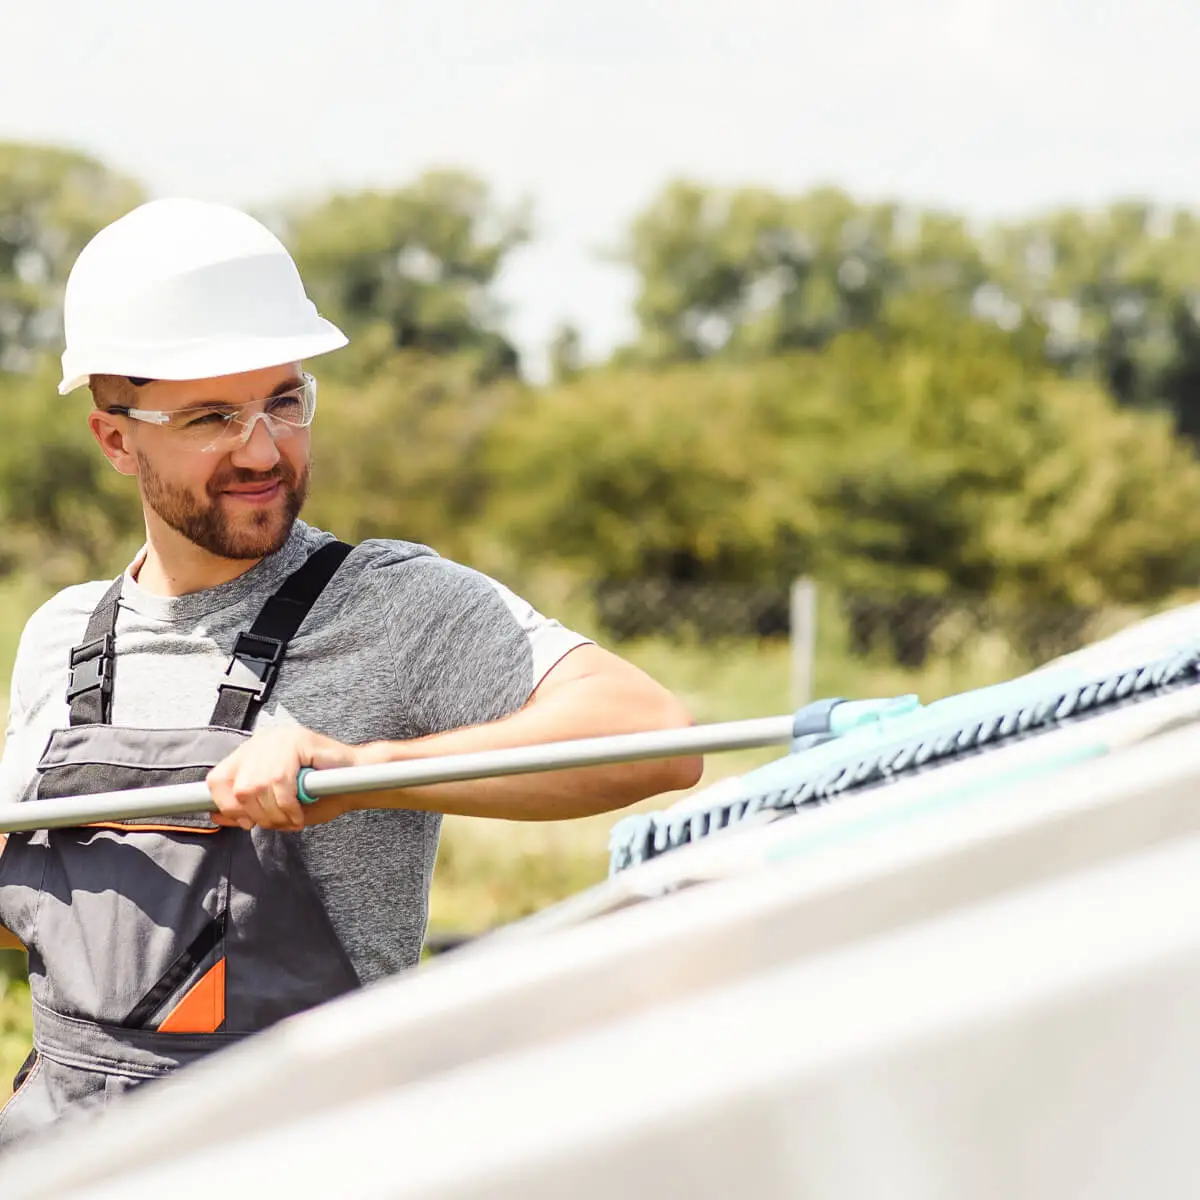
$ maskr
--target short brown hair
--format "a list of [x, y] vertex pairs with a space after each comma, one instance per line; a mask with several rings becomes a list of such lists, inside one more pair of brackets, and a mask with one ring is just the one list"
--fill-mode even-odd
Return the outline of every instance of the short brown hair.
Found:
[[89, 377], [89, 386], [95, 406], [103, 411], [115, 407], [135, 407], [137, 400], [137, 384], [144, 381], [135, 381], [124, 376], [103, 374], [94, 374]]

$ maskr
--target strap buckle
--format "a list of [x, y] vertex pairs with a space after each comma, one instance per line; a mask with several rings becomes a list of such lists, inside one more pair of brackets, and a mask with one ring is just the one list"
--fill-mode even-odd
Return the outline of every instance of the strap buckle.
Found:
[[113, 688], [113, 676], [112, 665], [115, 655], [115, 640], [112, 634], [106, 633], [101, 638], [70, 649], [70, 670], [67, 693], [68, 704], [84, 693], [99, 689], [104, 697], [110, 696]]
[[233, 687], [252, 694], [254, 702], [261, 703], [269, 692], [274, 682], [287, 645], [283, 640], [242, 631], [237, 637], [233, 650], [233, 656], [225, 671], [229, 681], [223, 687]]

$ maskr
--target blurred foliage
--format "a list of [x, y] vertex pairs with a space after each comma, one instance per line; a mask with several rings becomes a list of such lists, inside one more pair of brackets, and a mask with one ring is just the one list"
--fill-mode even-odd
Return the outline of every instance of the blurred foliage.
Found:
[[823, 424], [820, 484], [822, 577], [849, 587], [917, 594], [970, 593], [1042, 604], [1089, 606], [1157, 598], [1196, 579], [1200, 571], [1200, 468], [1189, 448], [1175, 438], [1165, 414], [1121, 410], [1093, 383], [1065, 380], [1010, 353], [1000, 335], [976, 324], [943, 322], [928, 345], [882, 342], [863, 334], [849, 334], [829, 344], [812, 408]]
[[820, 450], [800, 436], [807, 418], [795, 391], [815, 363], [774, 360], [751, 367], [723, 364], [683, 366], [662, 370], [639, 367], [592, 372], [560, 387], [527, 391], [501, 415], [488, 446], [494, 492], [488, 515], [506, 544], [527, 561], [551, 554], [593, 578], [705, 580], [786, 580], [813, 567], [817, 524], [805, 475], [814, 471]]
[[468, 555], [476, 524], [480, 520], [489, 482], [484, 457], [488, 435], [498, 414], [520, 391], [514, 380], [481, 378], [478, 361], [468, 354], [442, 357], [410, 351], [390, 354], [378, 361], [369, 376], [356, 383], [334, 378], [322, 384], [313, 451], [313, 496], [308, 518], [354, 542], [369, 537], [400, 537], [429, 543], [449, 556]]
[[1188, 402], [1166, 383], [1192, 355], [1185, 343], [1196, 331], [1197, 282], [1200, 278], [1200, 223], [1193, 214], [1136, 203], [1118, 203], [1091, 213], [1067, 209], [1022, 223], [999, 226], [988, 235], [989, 291], [977, 298], [985, 314], [1015, 304], [1011, 319], [1036, 314], [1049, 328], [1047, 348], [1050, 359], [1067, 371], [1088, 373], [1106, 385], [1120, 402], [1146, 404], [1160, 398], [1179, 400], [1181, 412]]
[[0, 398], [5, 419], [4, 437], [0, 439], [0, 517], [5, 533], [0, 545], [0, 572], [9, 573], [32, 569], [43, 582], [56, 588], [118, 570], [138, 544], [142, 529], [141, 510], [132, 483], [116, 473], [96, 447], [84, 417], [91, 404], [86, 392], [67, 398], [57, 396], [58, 364], [43, 356], [30, 374], [0, 374]]
[[1017, 222], [975, 228], [958, 215], [894, 203], [862, 204], [835, 188], [821, 188], [796, 197], [754, 188], [719, 189], [684, 180], [668, 185], [635, 221], [619, 256], [638, 274], [640, 336], [622, 357], [656, 364], [720, 357], [764, 357], [802, 348], [819, 348], [847, 330], [888, 331], [897, 311], [920, 299], [1007, 331], [1032, 333], [1043, 345], [1045, 362], [1063, 374], [1094, 379], [1122, 403], [1171, 410], [1181, 431], [1200, 437], [1200, 216], [1142, 202], [1119, 202], [1093, 211], [1063, 210]]
[[670, 185], [634, 222], [622, 257], [637, 271], [642, 287], [635, 309], [643, 329], [633, 355], [655, 363], [703, 358], [718, 354], [757, 357], [820, 347], [842, 331], [880, 326], [893, 296], [919, 294], [966, 302], [987, 277], [980, 250], [959, 218], [947, 214], [915, 211], [896, 204], [860, 205], [840, 189], [822, 188], [794, 198], [757, 188], [717, 189], [681, 180]]
[[489, 512], [508, 545], [531, 562], [553, 553], [592, 578], [784, 582], [806, 572], [850, 590], [918, 595], [985, 594], [1033, 603], [1084, 606], [1155, 598], [1194, 581], [1200, 571], [1200, 467], [1162, 414], [1119, 409], [1096, 385], [1057, 377], [995, 328], [944, 314], [923, 340], [850, 332], [833, 339], [823, 351], [751, 362], [601, 370], [559, 387], [529, 393], [502, 413], [490, 443], [496, 496]]
[[[563, 323], [549, 346], [553, 382], [536, 388], [521, 382], [494, 288], [509, 254], [529, 237], [529, 212], [500, 205], [482, 180], [445, 169], [392, 189], [340, 194], [280, 209], [279, 224], [320, 307], [352, 334], [351, 347], [322, 361], [310, 517], [345, 537], [406, 536], [512, 577], [550, 566], [586, 582], [601, 612], [616, 584], [762, 586], [761, 633], [779, 632], [778, 588], [802, 573], [836, 584], [849, 597], [903, 596], [905, 625], [920, 628], [923, 599], [974, 594], [1009, 604], [1079, 610], [1157, 600], [1195, 582], [1200, 569], [1200, 474], [1190, 445], [1171, 431], [1200, 432], [1200, 302], [1191, 287], [1200, 270], [1200, 224], [1189, 214], [1127, 203], [980, 228], [953, 214], [892, 203], [863, 204], [833, 187], [795, 196], [754, 188], [723, 189], [673, 182], [633, 221], [623, 253], [640, 277], [638, 340], [603, 365], [585, 363], [580, 330]], [[9, 426], [0, 450], [1, 571], [31, 572], [50, 585], [112, 570], [140, 537], [135, 496], [93, 448], [76, 401], [54, 397], [54, 364], [35, 339], [24, 338], [25, 369], [0, 375]], [[19, 300], [28, 312], [54, 313], [64, 271], [87, 233], [138, 198], [136, 185], [69, 151], [0, 146], [0, 307]]]
[[528, 238], [528, 214], [522, 207], [508, 212], [495, 204], [485, 183], [462, 171], [436, 171], [425, 174], [409, 186], [391, 190], [340, 194], [288, 214], [283, 232], [309, 290], [322, 312], [353, 336], [383, 327], [394, 349], [443, 354], [470, 352], [487, 375], [516, 373], [517, 351], [496, 329], [503, 312], [490, 289], [506, 255]]
[[98, 230], [143, 200], [138, 184], [113, 172], [90, 157], [67, 150], [0, 141], [0, 370], [28, 370], [42, 350], [60, 345], [62, 328], [61, 305], [63, 288], [71, 266], [83, 246]]
[[10, 1091], [9, 1083], [31, 1050], [31, 1005], [24, 953], [0, 950], [0, 1101], [4, 1100]]
[[584, 361], [581, 331], [572, 323], [564, 323], [559, 325], [551, 339], [549, 346], [549, 361], [551, 378], [557, 382], [563, 382], [580, 374], [584, 367]]

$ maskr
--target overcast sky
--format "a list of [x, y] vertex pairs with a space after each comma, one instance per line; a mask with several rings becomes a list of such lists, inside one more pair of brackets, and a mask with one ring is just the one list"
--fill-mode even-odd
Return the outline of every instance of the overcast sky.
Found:
[[570, 318], [582, 327], [588, 352], [599, 355], [630, 334], [632, 285], [622, 271], [595, 260], [667, 179], [682, 174], [717, 183], [757, 183], [793, 190], [833, 181], [870, 200], [889, 197], [951, 205], [981, 216], [1017, 214], [1061, 202], [1093, 203], [1131, 194], [1200, 207], [1200, 0], [609, 0], [207, 0], [189, 5], [150, 0], [0, 0], [0, 137], [73, 144], [138, 177], [154, 195], [183, 194], [243, 204], [344, 186], [400, 184], [431, 165], [465, 166], [482, 174], [503, 198], [533, 197], [538, 240], [516, 256], [503, 281], [511, 331], [534, 366], [555, 323]]

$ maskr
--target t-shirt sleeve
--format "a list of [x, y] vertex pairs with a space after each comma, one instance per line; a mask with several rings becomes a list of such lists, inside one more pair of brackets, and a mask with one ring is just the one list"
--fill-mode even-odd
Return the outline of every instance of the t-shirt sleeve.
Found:
[[423, 732], [432, 733], [502, 718], [520, 709], [549, 672], [570, 651], [590, 640], [538, 612], [533, 606], [487, 575], [439, 557], [422, 556], [371, 570], [371, 584], [382, 607], [383, 622], [397, 674], [397, 689], [410, 698], [414, 723]]
[[531, 691], [536, 688], [550, 671], [567, 653], [581, 645], [590, 644], [592, 640], [565, 627], [555, 619], [544, 616], [529, 603], [495, 580], [479, 574], [497, 593], [528, 640], [533, 675]]
[[11, 678], [6, 719], [4, 748], [0, 761], [0, 806], [19, 802], [27, 786], [31, 768], [31, 755], [28, 704], [24, 694], [30, 672], [35, 669], [35, 659], [37, 652], [36, 623], [32, 621], [26, 625], [19, 642]]

